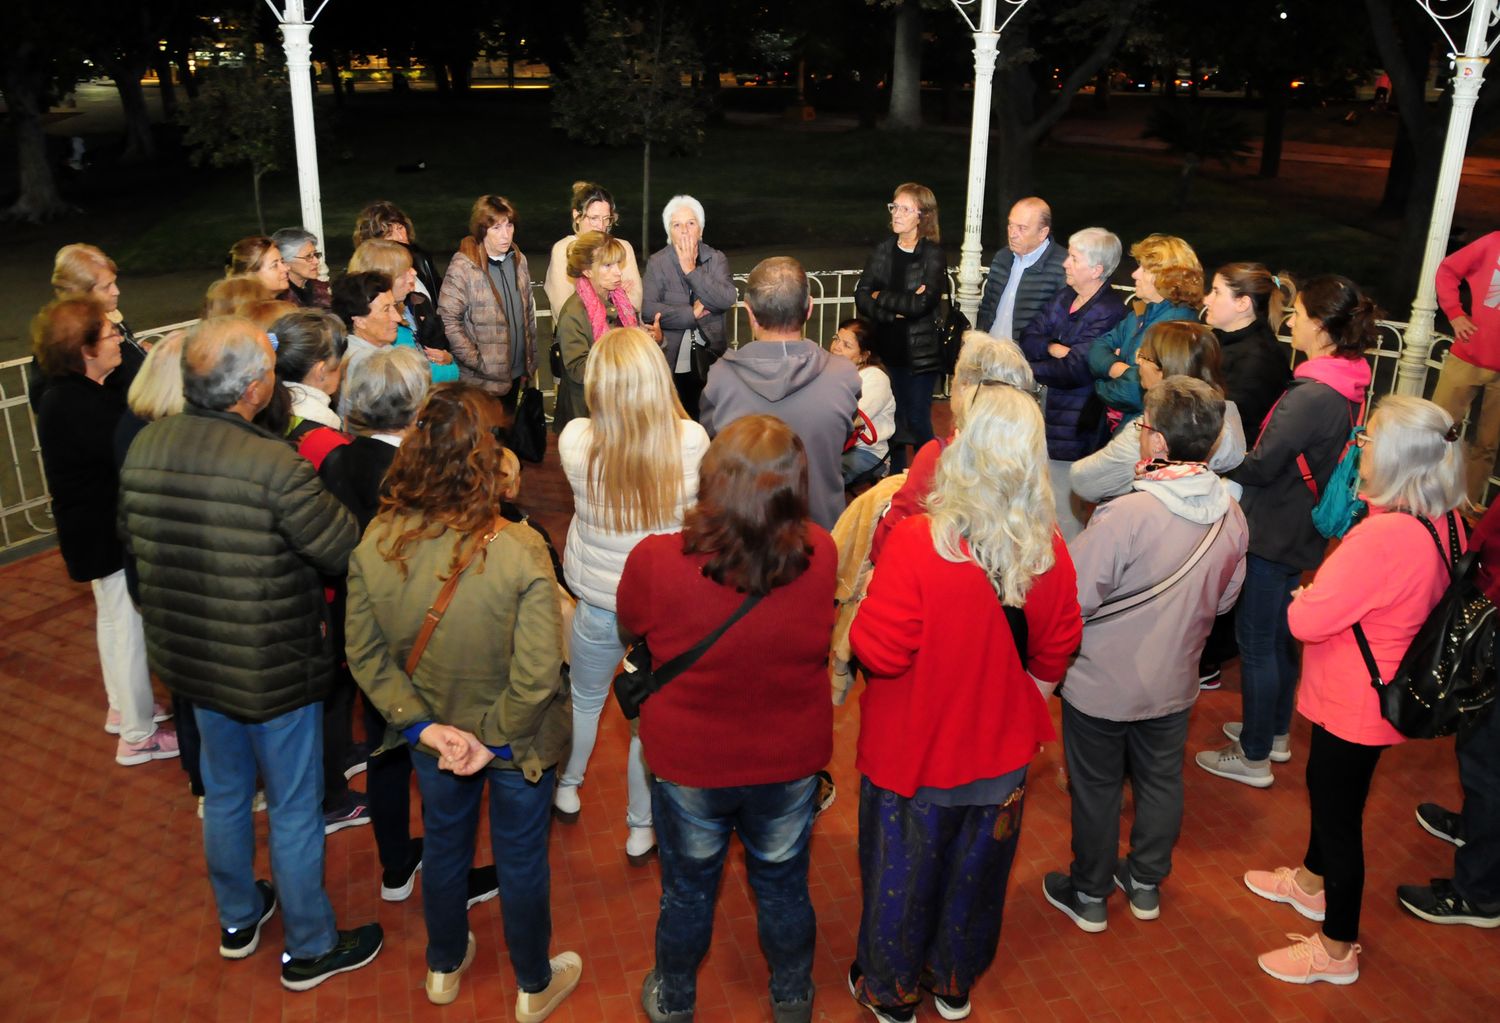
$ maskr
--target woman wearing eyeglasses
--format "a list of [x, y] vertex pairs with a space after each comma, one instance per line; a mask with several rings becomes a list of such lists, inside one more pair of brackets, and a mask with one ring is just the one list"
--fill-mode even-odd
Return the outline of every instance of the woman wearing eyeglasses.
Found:
[[[612, 194], [600, 184], [587, 181], [577, 181], [573, 184], [570, 206], [572, 233], [558, 240], [552, 248], [543, 287], [554, 318], [558, 316], [567, 300], [574, 292], [573, 280], [568, 271], [568, 252], [572, 243], [584, 232], [611, 233], [619, 218]], [[615, 239], [625, 249], [621, 262], [621, 285], [635, 309], [641, 309], [644, 294], [642, 278], [632, 246], [623, 239]]]
[[290, 299], [300, 306], [330, 309], [331, 296], [328, 282], [320, 279], [322, 253], [319, 249], [317, 236], [301, 228], [285, 228], [271, 235], [287, 267]]
[[[938, 203], [931, 189], [911, 181], [899, 186], [888, 206], [891, 235], [876, 246], [866, 264], [855, 292], [856, 312], [876, 325], [876, 348], [888, 370], [896, 400], [897, 420], [905, 425], [915, 450], [933, 439], [931, 408], [932, 394], [943, 368], [939, 305], [946, 289], [946, 261], [939, 243]], [[906, 468], [906, 453], [903, 447], [892, 447], [891, 472], [900, 472]]]

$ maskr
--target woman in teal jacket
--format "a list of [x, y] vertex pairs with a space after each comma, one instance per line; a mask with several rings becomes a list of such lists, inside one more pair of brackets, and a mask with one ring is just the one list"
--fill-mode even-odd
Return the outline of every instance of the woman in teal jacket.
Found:
[[1095, 393], [1106, 407], [1111, 432], [1124, 422], [1141, 414], [1143, 394], [1134, 360], [1146, 330], [1157, 322], [1196, 319], [1204, 291], [1204, 277], [1199, 259], [1186, 241], [1171, 235], [1153, 234], [1131, 246], [1130, 255], [1139, 263], [1132, 276], [1137, 292], [1125, 319], [1093, 342], [1087, 359], [1094, 378]]

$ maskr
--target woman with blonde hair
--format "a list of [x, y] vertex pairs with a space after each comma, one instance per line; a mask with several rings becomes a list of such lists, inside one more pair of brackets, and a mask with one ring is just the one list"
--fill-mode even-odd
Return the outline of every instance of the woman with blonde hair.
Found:
[[[581, 807], [578, 793], [595, 743], [599, 717], [615, 670], [624, 653], [616, 621], [616, 593], [628, 554], [647, 534], [676, 531], [698, 492], [698, 467], [710, 442], [704, 429], [688, 417], [678, 398], [661, 348], [639, 327], [606, 331], [585, 357], [584, 393], [593, 416], [574, 420], [564, 428], [558, 442], [559, 455], [573, 493], [575, 510], [564, 555], [566, 581], [578, 600], [570, 644], [574, 710], [572, 754], [561, 775], [553, 806], [561, 820], [576, 821]], [[655, 846], [649, 787], [638, 736], [631, 739], [627, 775], [629, 797], [627, 855], [633, 863], [642, 863]]]
[[[105, 379], [105, 386], [124, 392], [128, 390], [145, 358], [147, 350], [133, 335], [119, 309], [119, 293], [117, 265], [99, 247], [84, 243], [73, 243], [64, 246], [56, 253], [51, 281], [55, 296], [87, 295], [100, 302], [105, 309], [107, 319], [118, 328], [121, 335], [121, 364]], [[29, 373], [29, 401], [34, 412], [40, 409], [41, 397], [49, 382], [34, 362]]]
[[[587, 181], [575, 181], [571, 187], [570, 209], [571, 233], [558, 240], [551, 249], [544, 284], [544, 289], [555, 321], [567, 299], [573, 294], [573, 275], [569, 270], [569, 248], [581, 234], [588, 232], [611, 233], [619, 218], [612, 194], [600, 184]], [[643, 308], [643, 280], [633, 248], [627, 240], [618, 239], [623, 251], [620, 261], [623, 288], [635, 309]]]
[[851, 647], [866, 671], [856, 763], [861, 774], [859, 843], [863, 904], [855, 962], [848, 973], [851, 993], [880, 1019], [910, 1021], [926, 987], [945, 1019], [965, 1018], [972, 984], [993, 960], [998, 945], [1005, 893], [1021, 827], [1027, 770], [1041, 743], [1055, 738], [1043, 691], [1061, 679], [1082, 632], [1075, 575], [1065, 543], [1056, 529], [1041, 410], [1032, 394], [1002, 379], [986, 379], [966, 401], [965, 420], [940, 458], [926, 513], [907, 518], [893, 530], [850, 633]]
[[[488, 789], [491, 840], [496, 862], [506, 948], [519, 985], [516, 1019], [535, 1023], [545, 1018], [577, 985], [583, 966], [574, 952], [547, 958], [551, 934], [548, 816], [556, 762], [568, 742], [568, 697], [561, 675], [561, 632], [557, 597], [543, 538], [530, 527], [503, 519], [500, 512], [514, 479], [504, 449], [492, 431], [492, 404], [479, 386], [458, 384], [432, 390], [390, 466], [381, 510], [350, 559], [346, 649], [350, 667], [360, 686], [391, 727], [384, 743], [408, 742], [423, 801], [423, 910], [428, 933], [426, 994], [431, 1002], [447, 1005], [458, 996], [460, 977], [476, 956], [476, 940], [467, 923], [468, 883], [483, 797]], [[448, 582], [454, 585], [443, 619], [422, 644], [423, 621]]]
[[276, 242], [269, 236], [250, 236], [239, 240], [231, 246], [226, 261], [226, 277], [249, 275], [256, 277], [272, 295], [278, 298], [290, 298], [290, 282], [289, 269]]
[[1143, 408], [1143, 391], [1134, 357], [1148, 328], [1158, 323], [1173, 320], [1196, 320], [1205, 293], [1202, 267], [1194, 250], [1182, 238], [1156, 233], [1134, 244], [1129, 252], [1138, 264], [1132, 275], [1137, 292], [1124, 319], [1094, 341], [1087, 355], [1096, 394], [1105, 407], [1110, 431], [1117, 430], [1124, 421], [1137, 417]]
[[254, 304], [274, 301], [273, 295], [256, 276], [237, 276], [220, 279], [212, 283], [206, 290], [201, 319], [240, 315], [240, 310]]
[[[629, 249], [624, 242], [610, 235], [594, 231], [584, 231], [567, 249], [567, 273], [573, 284], [573, 291], [554, 318], [554, 336], [566, 377], [557, 381], [557, 398], [553, 426], [559, 432], [572, 418], [589, 416], [590, 410], [585, 398], [585, 369], [591, 347], [611, 328], [642, 326], [637, 308], [624, 285], [624, 265]], [[648, 333], [660, 345], [661, 328], [653, 324]]]
[[350, 273], [377, 271], [388, 275], [393, 283], [392, 296], [402, 317], [393, 346], [416, 349], [429, 360], [432, 384], [457, 381], [461, 375], [448, 346], [441, 320], [430, 300], [415, 288], [418, 277], [408, 248], [392, 240], [372, 239], [361, 244], [352, 257], [348, 269]]
[[1450, 567], [1466, 550], [1457, 510], [1466, 500], [1461, 429], [1447, 412], [1429, 400], [1393, 394], [1380, 400], [1361, 435], [1360, 492], [1370, 506], [1370, 515], [1353, 527], [1318, 569], [1312, 583], [1294, 592], [1288, 613], [1290, 633], [1303, 643], [1302, 681], [1296, 710], [1313, 724], [1306, 771], [1311, 834], [1301, 866], [1246, 872], [1243, 883], [1262, 898], [1291, 905], [1301, 916], [1322, 923], [1312, 936], [1292, 935], [1293, 945], [1259, 956], [1259, 965], [1268, 974], [1285, 982], [1351, 984], [1359, 978], [1359, 923], [1364, 880], [1363, 813], [1373, 774], [1383, 751], [1405, 740], [1382, 716], [1379, 695], [1369, 683], [1373, 673], [1359, 643], [1364, 638], [1382, 680], [1392, 678], [1410, 643], [1450, 583]]

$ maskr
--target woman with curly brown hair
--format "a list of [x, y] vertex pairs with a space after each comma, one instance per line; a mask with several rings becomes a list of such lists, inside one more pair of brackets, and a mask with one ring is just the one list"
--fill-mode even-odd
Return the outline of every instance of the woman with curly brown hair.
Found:
[[[409, 742], [423, 802], [423, 906], [428, 934], [426, 991], [432, 1003], [447, 1004], [457, 997], [460, 974], [473, 962], [477, 944], [467, 925], [468, 880], [482, 800], [489, 789], [490, 823], [507, 949], [519, 986], [515, 1018], [526, 1023], [542, 1020], [575, 988], [582, 973], [581, 959], [570, 951], [548, 960], [551, 926], [547, 841], [556, 763], [569, 742], [570, 703], [561, 678], [561, 625], [554, 579], [545, 541], [531, 527], [501, 518], [501, 505], [513, 488], [515, 469], [495, 433], [491, 402], [477, 386], [456, 383], [432, 391], [390, 465], [381, 509], [350, 561], [346, 647], [350, 669], [390, 727], [383, 746]], [[444, 594], [449, 602], [435, 629], [422, 628], [430, 610], [443, 606]]]
[[645, 638], [657, 670], [725, 627], [714, 643], [642, 706], [639, 734], [653, 773], [652, 809], [660, 851], [662, 890], [654, 969], [646, 978], [641, 999], [652, 1021], [692, 1019], [697, 970], [709, 947], [717, 888], [732, 831], [739, 833], [757, 903], [761, 944], [769, 963], [772, 1012], [781, 1023], [811, 1019], [815, 918], [808, 892], [809, 848], [820, 771], [831, 755], [832, 712], [826, 666], [833, 616], [837, 555], [830, 535], [809, 518], [807, 457], [802, 441], [783, 421], [767, 414], [738, 418], [717, 435], [702, 462], [697, 504], [687, 512], [681, 532], [652, 534], [634, 546], [619, 583], [617, 613], [622, 630]]
[[386, 200], [376, 200], [365, 206], [357, 216], [352, 238], [352, 246], [355, 251], [366, 241], [373, 239], [383, 239], [400, 243], [408, 249], [417, 275], [416, 289], [436, 305], [442, 280], [429, 253], [417, 241], [416, 229], [412, 219], [395, 204]]

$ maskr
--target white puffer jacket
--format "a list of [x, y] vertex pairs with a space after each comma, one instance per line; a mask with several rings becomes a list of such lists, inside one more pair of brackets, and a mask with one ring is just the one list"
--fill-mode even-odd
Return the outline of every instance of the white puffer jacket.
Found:
[[670, 521], [651, 531], [620, 532], [607, 526], [605, 508], [588, 500], [587, 459], [591, 442], [591, 420], [582, 417], [568, 423], [559, 437], [558, 445], [561, 462], [573, 493], [575, 512], [568, 534], [564, 557], [564, 573], [569, 586], [579, 598], [599, 608], [612, 612], [616, 611], [616, 592], [626, 559], [638, 542], [651, 533], [673, 532], [680, 528], [684, 511], [697, 499], [699, 465], [710, 443], [705, 428], [690, 420], [679, 421], [682, 465], [682, 487], [679, 502]]

